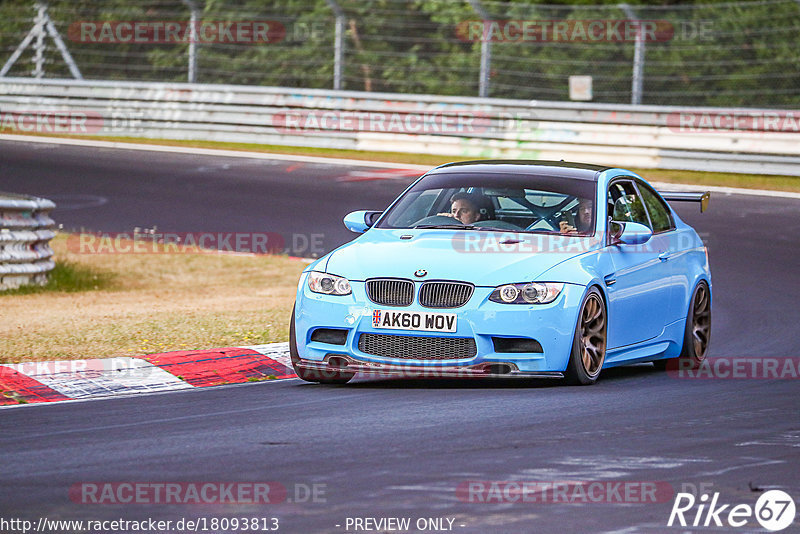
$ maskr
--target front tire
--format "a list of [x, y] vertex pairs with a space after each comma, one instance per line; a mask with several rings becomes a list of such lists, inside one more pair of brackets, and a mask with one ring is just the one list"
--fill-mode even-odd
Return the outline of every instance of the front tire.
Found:
[[353, 378], [354, 374], [342, 371], [305, 369], [298, 366], [300, 358], [296, 343], [295, 322], [295, 311], [293, 310], [290, 322], [289, 343], [290, 354], [292, 365], [297, 376], [303, 380], [310, 382], [325, 384], [345, 384]]
[[710, 341], [711, 321], [711, 295], [708, 284], [704, 281], [700, 281], [695, 288], [687, 316], [682, 349], [680, 355], [676, 358], [656, 360], [652, 363], [657, 369], [664, 370], [669, 366], [677, 364], [683, 369], [696, 369], [705, 359]]
[[566, 383], [573, 385], [590, 385], [595, 383], [602, 369], [606, 353], [607, 331], [607, 321], [605, 305], [601, 293], [595, 288], [591, 288], [585, 297], [581, 305], [575, 330], [571, 354], [565, 373]]

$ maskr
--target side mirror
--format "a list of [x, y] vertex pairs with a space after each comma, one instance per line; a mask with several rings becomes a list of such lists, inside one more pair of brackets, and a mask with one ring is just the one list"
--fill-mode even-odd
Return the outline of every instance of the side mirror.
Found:
[[350, 230], [356, 233], [364, 233], [375, 223], [382, 212], [378, 211], [361, 210], [348, 213], [343, 220], [344, 225]]
[[612, 221], [610, 225], [612, 240], [612, 244], [622, 244], [637, 245], [646, 243], [652, 236], [652, 230], [648, 227], [638, 223], [630, 222]]

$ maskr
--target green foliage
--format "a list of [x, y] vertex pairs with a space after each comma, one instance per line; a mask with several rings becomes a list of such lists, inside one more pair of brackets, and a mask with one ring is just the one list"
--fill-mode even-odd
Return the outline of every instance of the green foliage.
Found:
[[28, 285], [9, 290], [0, 291], [0, 299], [6, 295], [21, 295], [51, 292], [79, 292], [106, 289], [114, 286], [114, 276], [110, 273], [94, 270], [80, 264], [61, 261], [57, 261], [53, 270], [49, 272], [47, 284], [43, 285]]
[[[628, 1], [639, 18], [673, 29], [669, 37], [645, 44], [644, 104], [769, 107], [797, 107], [800, 102], [800, 48], [796, 34], [800, 23], [800, 3], [794, 0], [750, 0], [727, 2], [662, 0], [658, 2]], [[383, 92], [477, 96], [482, 43], [459, 38], [458, 25], [481, 18], [466, 0], [337, 0], [344, 12], [344, 89]], [[330, 89], [333, 85], [336, 16], [326, 0], [196, 0], [202, 21], [266, 21], [286, 29], [284, 38], [268, 43], [199, 43], [198, 48], [198, 82]], [[490, 97], [553, 100], [568, 100], [568, 80], [570, 75], [592, 75], [596, 102], [630, 102], [634, 42], [555, 41], [491, 42]], [[186, 81], [188, 43], [89, 43], [70, 38], [70, 28], [83, 21], [189, 21], [189, 9], [179, 0], [49, 0], [49, 12], [86, 79]], [[480, 0], [491, 20], [555, 21], [620, 20], [627, 18], [617, 0], [579, 0], [546, 2]], [[33, 24], [33, 0], [6, 0], [0, 4], [0, 61], [9, 56]], [[69, 77], [69, 72], [52, 42], [48, 39], [46, 71], [48, 77]], [[33, 52], [29, 47], [9, 74], [13, 76], [30, 76]]]

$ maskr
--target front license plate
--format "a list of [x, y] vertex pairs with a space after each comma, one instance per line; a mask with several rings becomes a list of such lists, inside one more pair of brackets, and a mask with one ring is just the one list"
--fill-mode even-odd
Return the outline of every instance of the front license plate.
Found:
[[415, 312], [389, 310], [374, 310], [372, 317], [373, 328], [422, 331], [443, 332], [451, 333], [456, 332], [457, 324], [457, 314], [441, 313]]

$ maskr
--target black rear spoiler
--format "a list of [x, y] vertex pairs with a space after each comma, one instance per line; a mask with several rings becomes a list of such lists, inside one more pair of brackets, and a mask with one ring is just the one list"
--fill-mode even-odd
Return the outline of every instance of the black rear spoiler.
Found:
[[700, 203], [701, 213], [707, 209], [710, 198], [710, 192], [681, 192], [670, 191], [666, 192], [660, 192], [661, 196], [668, 201], [683, 201], [698, 202]]

